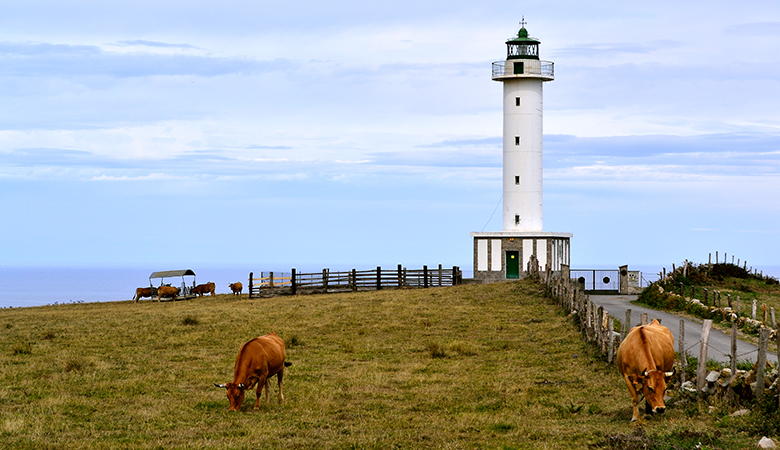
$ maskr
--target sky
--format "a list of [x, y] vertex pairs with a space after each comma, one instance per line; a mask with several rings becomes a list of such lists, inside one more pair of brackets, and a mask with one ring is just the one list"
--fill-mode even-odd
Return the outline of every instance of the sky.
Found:
[[524, 15], [531, 35], [541, 40], [541, 58], [555, 62], [555, 80], [544, 85], [544, 231], [572, 232], [572, 266], [669, 264], [687, 259], [702, 262], [718, 249], [756, 266], [780, 265], [780, 5], [774, 1], [729, 2], [435, 1], [356, 2], [178, 1], [30, 1], [5, 3], [0, 19], [0, 234], [0, 266], [147, 266], [151, 269], [233, 265], [259, 270], [277, 265], [456, 265], [471, 268], [472, 231], [501, 231], [501, 84], [491, 80], [491, 62], [505, 59], [505, 40], [517, 31]]

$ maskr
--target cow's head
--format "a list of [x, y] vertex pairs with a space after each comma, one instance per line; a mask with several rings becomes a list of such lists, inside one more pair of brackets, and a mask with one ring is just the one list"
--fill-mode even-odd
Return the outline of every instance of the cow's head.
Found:
[[664, 372], [660, 370], [653, 370], [649, 371], [645, 370], [639, 378], [634, 383], [637, 387], [641, 387], [641, 392], [650, 406], [653, 414], [664, 413], [665, 409], [664, 399], [666, 387], [666, 383], [669, 378], [673, 376], [674, 372]]
[[229, 411], [239, 411], [244, 399], [244, 395], [246, 387], [244, 384], [226, 383], [228, 384], [214, 384], [215, 387], [227, 389], [226, 390], [227, 397], [229, 401]]

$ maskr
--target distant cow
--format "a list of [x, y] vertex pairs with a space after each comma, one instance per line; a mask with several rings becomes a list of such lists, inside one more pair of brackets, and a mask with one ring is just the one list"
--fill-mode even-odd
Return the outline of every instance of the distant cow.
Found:
[[160, 286], [157, 290], [157, 298], [158, 302], [161, 298], [170, 298], [174, 299], [178, 296], [180, 292], [180, 288], [176, 287], [169, 286]]
[[232, 293], [236, 295], [240, 295], [242, 293], [243, 287], [243, 286], [241, 282], [237, 282], [229, 284], [229, 288], [230, 288]]
[[283, 389], [283, 374], [285, 368], [293, 364], [285, 361], [285, 345], [283, 340], [275, 334], [271, 334], [255, 338], [244, 344], [238, 353], [234, 367], [234, 376], [232, 382], [224, 384], [213, 384], [217, 387], [226, 389], [230, 411], [239, 411], [244, 398], [244, 392], [256, 385], [256, 401], [254, 405], [255, 410], [259, 408], [261, 394], [264, 387], [266, 392], [266, 404], [269, 400], [268, 381], [272, 376], [276, 375], [278, 384], [278, 399], [280, 404], [284, 401]]
[[215, 282], [207, 282], [209, 283], [201, 284], [196, 286], [192, 289], [192, 293], [201, 296], [209, 292], [211, 296], [215, 295]]
[[157, 295], [157, 287], [150, 287], [142, 288], [140, 287], [136, 289], [135, 294], [133, 300], [137, 302], [142, 298], [147, 297], [151, 298]]
[[620, 346], [617, 353], [617, 365], [625, 381], [632, 399], [633, 409], [632, 422], [639, 419], [638, 404], [640, 400], [639, 394], [643, 395], [647, 403], [646, 407], [654, 413], [663, 413], [665, 409], [664, 398], [667, 379], [672, 376], [675, 357], [672, 332], [657, 321], [653, 320], [650, 324], [632, 328]]

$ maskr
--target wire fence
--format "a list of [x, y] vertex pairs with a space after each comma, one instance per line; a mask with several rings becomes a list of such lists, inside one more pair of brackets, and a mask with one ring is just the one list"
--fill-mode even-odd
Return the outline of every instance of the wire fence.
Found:
[[[780, 400], [777, 384], [777, 370], [771, 371], [766, 370], [770, 331], [768, 327], [760, 327], [758, 347], [737, 354], [737, 324], [732, 324], [731, 347], [728, 355], [731, 367], [713, 376], [713, 371], [707, 369], [709, 351], [723, 353], [722, 349], [716, 347], [708, 340], [713, 320], [705, 319], [702, 325], [701, 338], [695, 342], [686, 346], [685, 339], [685, 321], [680, 319], [677, 348], [681, 369], [678, 373], [681, 389], [687, 389], [703, 397], [719, 390], [730, 389], [741, 381], [749, 385], [753, 398], [761, 398], [769, 392]], [[574, 318], [586, 341], [594, 345], [610, 364], [614, 361], [620, 344], [632, 327], [632, 310], [627, 310], [624, 318], [613, 318], [603, 307], [595, 304], [585, 292], [581, 284], [572, 279], [568, 266], [563, 265], [561, 272], [536, 272], [544, 286], [546, 295], [560, 305], [566, 313]], [[685, 380], [688, 357], [697, 346], [699, 349], [695, 382]], [[737, 360], [756, 353], [755, 362], [751, 371], [737, 370]], [[647, 314], [641, 314], [639, 324], [644, 325], [649, 323]], [[778, 341], [778, 361], [780, 361], [780, 333], [772, 333]], [[748, 383], [751, 379], [756, 382]]]

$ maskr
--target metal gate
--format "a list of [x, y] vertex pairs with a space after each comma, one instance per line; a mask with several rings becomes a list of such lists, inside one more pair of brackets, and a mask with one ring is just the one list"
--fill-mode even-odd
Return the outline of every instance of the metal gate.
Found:
[[572, 269], [570, 272], [571, 276], [579, 285], [583, 287], [586, 293], [591, 294], [619, 294], [619, 270], [585, 269]]

